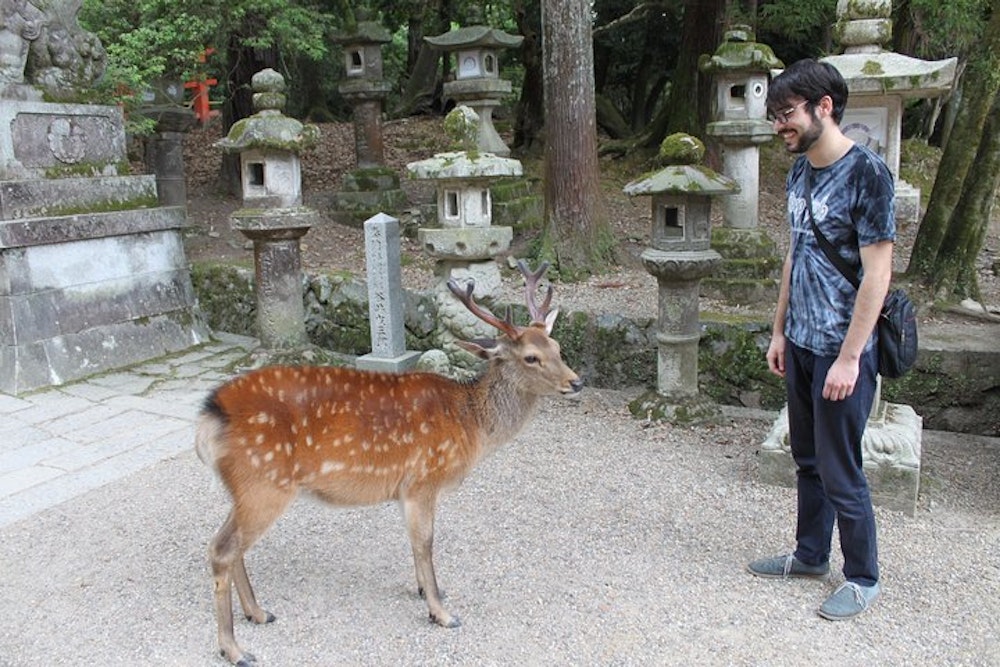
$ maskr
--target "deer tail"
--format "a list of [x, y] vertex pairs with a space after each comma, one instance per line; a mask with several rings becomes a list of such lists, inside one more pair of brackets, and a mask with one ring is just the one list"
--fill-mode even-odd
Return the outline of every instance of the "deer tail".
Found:
[[212, 468], [216, 468], [217, 461], [223, 453], [223, 448], [225, 444], [225, 432], [228, 421], [228, 416], [217, 400], [216, 395], [212, 394], [206, 401], [199, 416], [196, 428], [195, 445], [196, 453], [201, 461]]

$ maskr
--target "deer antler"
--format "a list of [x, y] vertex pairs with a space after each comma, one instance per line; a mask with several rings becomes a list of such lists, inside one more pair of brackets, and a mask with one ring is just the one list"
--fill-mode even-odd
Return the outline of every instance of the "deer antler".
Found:
[[549, 283], [545, 298], [540, 307], [535, 303], [535, 295], [539, 281], [550, 265], [547, 261], [543, 261], [537, 270], [532, 273], [523, 259], [518, 261], [518, 267], [525, 279], [526, 299], [532, 323], [544, 323], [548, 314], [554, 290], [553, 286]]
[[518, 338], [519, 330], [513, 322], [511, 312], [508, 307], [506, 320], [501, 320], [488, 310], [475, 302], [472, 297], [474, 289], [474, 282], [470, 281], [464, 290], [451, 278], [447, 283], [448, 288], [471, 313], [486, 323], [494, 327], [512, 339]]

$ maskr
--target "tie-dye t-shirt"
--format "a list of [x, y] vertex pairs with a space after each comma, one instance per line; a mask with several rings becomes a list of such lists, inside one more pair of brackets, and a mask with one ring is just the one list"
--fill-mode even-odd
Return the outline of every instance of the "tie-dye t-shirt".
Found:
[[[791, 232], [792, 267], [789, 303], [785, 324], [785, 336], [794, 344], [821, 356], [834, 356], [838, 354], [850, 322], [857, 292], [855, 288], [828, 259], [816, 240], [805, 206], [804, 188], [807, 158], [803, 155], [794, 164], [787, 179], [788, 215]], [[844, 259], [862, 275], [859, 247], [895, 239], [893, 177], [884, 162], [868, 148], [855, 144], [842, 158], [828, 167], [812, 170], [812, 208], [816, 223]]]

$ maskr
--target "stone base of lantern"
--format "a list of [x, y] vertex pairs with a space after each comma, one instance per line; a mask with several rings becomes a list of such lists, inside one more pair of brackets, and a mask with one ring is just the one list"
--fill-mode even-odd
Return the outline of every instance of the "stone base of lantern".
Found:
[[398, 173], [386, 167], [377, 166], [357, 169], [346, 173], [342, 179], [343, 190], [333, 193], [331, 204], [331, 216], [338, 223], [354, 227], [361, 228], [366, 220], [381, 212], [397, 214], [408, 207], [408, 197], [401, 187]]
[[[920, 478], [922, 420], [910, 406], [880, 402], [873, 410], [862, 439], [863, 467], [869, 483], [873, 504], [889, 509], [903, 512], [911, 516], [915, 514]], [[786, 406], [779, 414], [768, 437], [761, 445], [760, 454], [759, 480], [766, 484], [791, 487], [796, 486], [796, 470], [788, 439], [788, 419]]]
[[419, 351], [407, 351], [398, 356], [390, 358], [373, 354], [368, 354], [357, 357], [355, 364], [356, 368], [363, 370], [381, 372], [397, 373], [412, 369], [416, 366], [422, 353]]
[[767, 303], [776, 301], [782, 260], [778, 253], [777, 246], [767, 233], [760, 229], [717, 228], [712, 230], [711, 247], [722, 256], [723, 260], [717, 270], [701, 282], [701, 296], [735, 304]]
[[508, 180], [490, 185], [492, 204], [492, 224], [498, 226], [508, 226], [517, 231], [524, 230], [541, 229], [544, 218], [544, 201], [539, 189], [539, 179], [526, 177]]
[[918, 223], [920, 218], [920, 202], [921, 190], [900, 179], [896, 184], [895, 193], [895, 217], [897, 225], [897, 231]]
[[676, 398], [664, 396], [655, 390], [650, 390], [629, 403], [629, 410], [635, 417], [655, 421], [664, 421], [676, 424], [708, 424], [720, 422], [722, 414], [721, 408], [704, 397], [698, 396]]

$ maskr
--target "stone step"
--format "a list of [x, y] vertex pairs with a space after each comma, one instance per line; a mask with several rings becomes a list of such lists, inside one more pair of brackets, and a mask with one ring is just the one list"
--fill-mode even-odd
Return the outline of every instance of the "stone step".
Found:
[[158, 203], [155, 175], [139, 175], [135, 176], [105, 176], [81, 178], [44, 179], [10, 181], [0, 181], [0, 220], [16, 220], [28, 218], [63, 216], [78, 213], [108, 211], [155, 207]]
[[157, 207], [116, 211], [78, 214], [50, 217], [34, 217], [0, 221], [0, 249], [30, 247], [102, 238], [180, 229], [186, 225], [186, 212], [184, 207]]

